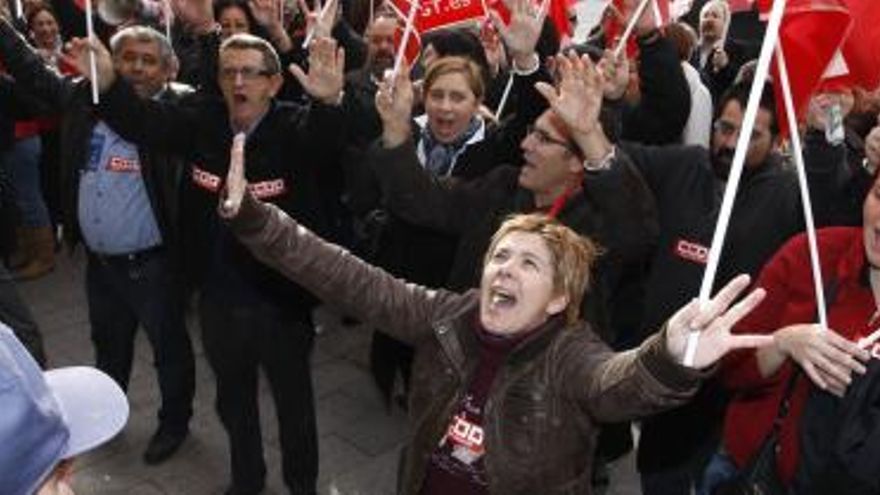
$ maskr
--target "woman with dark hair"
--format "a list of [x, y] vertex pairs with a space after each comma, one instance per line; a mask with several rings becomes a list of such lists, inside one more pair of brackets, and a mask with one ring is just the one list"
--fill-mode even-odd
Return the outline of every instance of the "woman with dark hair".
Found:
[[26, 19], [30, 38], [40, 54], [50, 65], [57, 66], [58, 55], [63, 47], [58, 20], [52, 9], [45, 5], [41, 5], [28, 12]]
[[220, 34], [222, 41], [235, 34], [244, 33], [253, 34], [268, 39], [267, 33], [257, 20], [247, 1], [241, 0], [220, 0], [215, 3], [214, 11], [215, 19], [220, 27]]
[[[49, 138], [48, 142], [41, 139], [41, 133], [48, 133], [56, 127], [57, 122], [51, 118], [18, 119], [15, 123], [15, 141], [12, 148], [0, 154], [0, 164], [8, 175], [15, 192], [16, 203], [20, 216], [16, 234], [16, 249], [10, 257], [8, 264], [18, 279], [31, 279], [44, 275], [53, 269], [55, 241], [49, 209], [44, 198], [41, 170], [49, 172], [46, 183], [51, 185], [57, 183], [52, 176], [57, 164], [57, 153], [51, 153], [57, 143]], [[42, 3], [27, 10], [26, 20], [32, 42], [46, 63], [65, 73], [74, 73], [73, 69], [64, 65], [59, 58], [62, 46], [58, 20], [51, 8]]]

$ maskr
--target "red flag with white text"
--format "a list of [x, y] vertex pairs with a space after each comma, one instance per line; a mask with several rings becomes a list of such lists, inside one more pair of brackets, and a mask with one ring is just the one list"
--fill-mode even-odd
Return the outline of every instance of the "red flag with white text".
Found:
[[[486, 18], [486, 7], [482, 0], [414, 0], [420, 3], [415, 17], [414, 26], [415, 32], [422, 34], [437, 29], [445, 28], [472, 21], [476, 22]], [[411, 5], [409, 0], [390, 0], [389, 4], [405, 23]]]

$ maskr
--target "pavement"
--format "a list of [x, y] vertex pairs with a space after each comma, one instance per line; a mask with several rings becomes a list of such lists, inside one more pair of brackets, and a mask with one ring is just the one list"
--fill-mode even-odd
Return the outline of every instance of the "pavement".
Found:
[[[321, 308], [315, 317], [321, 330], [316, 341], [312, 362], [320, 452], [319, 493], [334, 495], [390, 495], [394, 493], [398, 454], [408, 435], [406, 415], [399, 408], [388, 410], [383, 404], [368, 372], [367, 359], [370, 337], [368, 328], [343, 326], [334, 312]], [[148, 343], [143, 332], [139, 332], [132, 375], [128, 392], [131, 408], [129, 423], [117, 439], [76, 460], [74, 489], [78, 495], [102, 494], [137, 495], [220, 495], [230, 482], [226, 438], [213, 407], [215, 394], [213, 377], [204, 356], [197, 319], [190, 315], [188, 325], [196, 356], [196, 392], [190, 437], [172, 458], [157, 466], [146, 466], [140, 457], [157, 425], [158, 391]], [[41, 279], [20, 284], [19, 288], [41, 327], [51, 367], [94, 363], [84, 289], [85, 255], [79, 250], [72, 255], [60, 253], [55, 271]], [[261, 380], [260, 403], [265, 455], [268, 472], [266, 495], [287, 494], [280, 475], [280, 456], [274, 407], [265, 380]], [[611, 466], [612, 483], [605, 495], [638, 495], [639, 491], [631, 454]]]

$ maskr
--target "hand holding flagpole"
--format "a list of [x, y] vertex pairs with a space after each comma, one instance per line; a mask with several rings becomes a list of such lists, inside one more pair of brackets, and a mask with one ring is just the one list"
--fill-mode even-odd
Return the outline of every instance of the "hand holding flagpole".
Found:
[[642, 0], [629, 20], [625, 29], [614, 50], [614, 57], [618, 58], [625, 48], [628, 39], [635, 27], [638, 21], [645, 11], [649, 2], [653, 0]]
[[[699, 295], [700, 304], [709, 301], [736, 193], [742, 172], [746, 153], [754, 126], [760, 100], [767, 78], [772, 55], [779, 36], [779, 31], [785, 7], [785, 0], [776, 0], [773, 5], [755, 74], [750, 90], [749, 97], [742, 123], [717, 222]], [[700, 333], [699, 329], [693, 329], [688, 337], [683, 364], [691, 367], [696, 354]]]

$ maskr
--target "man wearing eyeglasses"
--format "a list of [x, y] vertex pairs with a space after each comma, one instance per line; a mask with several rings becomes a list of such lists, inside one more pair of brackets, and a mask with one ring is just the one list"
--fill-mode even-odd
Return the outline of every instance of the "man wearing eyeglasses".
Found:
[[[179, 233], [177, 221], [179, 174], [183, 162], [166, 154], [151, 152], [119, 136], [92, 114], [88, 84], [61, 77], [44, 66], [42, 60], [5, 20], [0, 23], [0, 54], [20, 88], [43, 100], [55, 112], [62, 110], [61, 169], [64, 236], [71, 247], [84, 243], [87, 252], [86, 293], [97, 367], [109, 375], [125, 390], [131, 374], [135, 336], [138, 326], [143, 326], [152, 348], [161, 399], [157, 428], [143, 456], [146, 464], [159, 464], [177, 451], [187, 436], [194, 392], [194, 361], [183, 313], [182, 281], [175, 275], [179, 270]], [[192, 90], [170, 83], [178, 63], [169, 42], [158, 31], [140, 26], [125, 28], [112, 37], [113, 59], [108, 61], [133, 88], [132, 99], [176, 101]]]
[[[661, 221], [658, 247], [651, 260], [651, 268], [644, 276], [643, 316], [639, 334], [632, 340], [633, 345], [643, 339], [651, 325], [664, 320], [677, 305], [698, 293], [718, 217], [722, 190], [729, 174], [749, 95], [750, 83], [731, 86], [720, 100], [709, 149], [698, 147], [645, 147], [630, 143], [619, 143], [617, 151], [639, 169], [656, 198], [659, 217]], [[768, 86], [762, 94], [754, 128], [745, 155], [744, 169], [735, 200], [715, 285], [726, 283], [737, 273], [757, 274], [763, 265], [786, 240], [803, 229], [803, 217], [797, 182], [793, 171], [784, 167], [778, 148], [778, 131], [772, 89]], [[702, 474], [702, 468], [717, 445], [718, 430], [724, 409], [724, 395], [718, 386], [705, 387], [692, 404], [643, 421], [638, 452], [643, 494], [689, 493]], [[807, 154], [808, 172], [816, 165]]]
[[583, 314], [606, 341], [613, 341], [607, 302], [631, 262], [644, 259], [652, 250], [658, 230], [652, 195], [635, 169], [619, 167], [608, 173], [601, 173], [613, 156], [587, 154], [574, 140], [569, 128], [553, 111], [547, 110], [538, 117], [520, 143], [523, 159], [522, 164], [499, 164], [483, 176], [469, 181], [434, 178], [419, 164], [410, 127], [412, 85], [405, 74], [399, 77], [392, 92], [389, 80], [382, 83], [376, 100], [383, 127], [381, 146], [372, 148], [369, 163], [373, 168], [389, 210], [414, 224], [461, 236], [445, 287], [455, 290], [464, 290], [475, 286], [484, 253], [497, 226], [511, 213], [543, 211], [583, 235], [587, 235], [602, 245], [606, 252], [599, 264], [590, 297], [584, 300]]
[[[97, 48], [98, 81], [102, 90], [99, 112], [116, 132], [141, 146], [185, 157], [192, 164], [185, 176], [183, 216], [186, 223], [187, 267], [199, 293], [199, 312], [205, 354], [217, 380], [216, 408], [229, 439], [231, 478], [226, 494], [256, 494], [264, 489], [266, 474], [257, 402], [258, 378], [261, 368], [269, 380], [278, 416], [283, 478], [292, 494], [315, 494], [318, 468], [316, 428], [309, 359], [314, 335], [311, 320], [312, 296], [256, 260], [240, 245], [217, 217], [216, 205], [228, 167], [228, 151], [234, 135], [245, 134], [249, 186], [253, 194], [276, 205], [318, 231], [327, 232], [322, 204], [321, 173], [333, 173], [331, 167], [345, 135], [341, 108], [344, 56], [331, 38], [319, 37], [309, 46], [309, 73], [291, 65], [291, 70], [312, 99], [307, 107], [274, 99], [282, 83], [281, 66], [277, 53], [266, 40], [247, 34], [234, 35], [219, 44], [210, 0], [188, 2], [179, 19], [202, 38], [204, 67], [215, 67], [214, 76], [201, 81], [199, 93], [179, 103], [169, 104], [133, 99], [131, 86], [115, 74], [102, 47]], [[88, 59], [84, 41], [71, 43], [83, 73], [88, 75]]]

